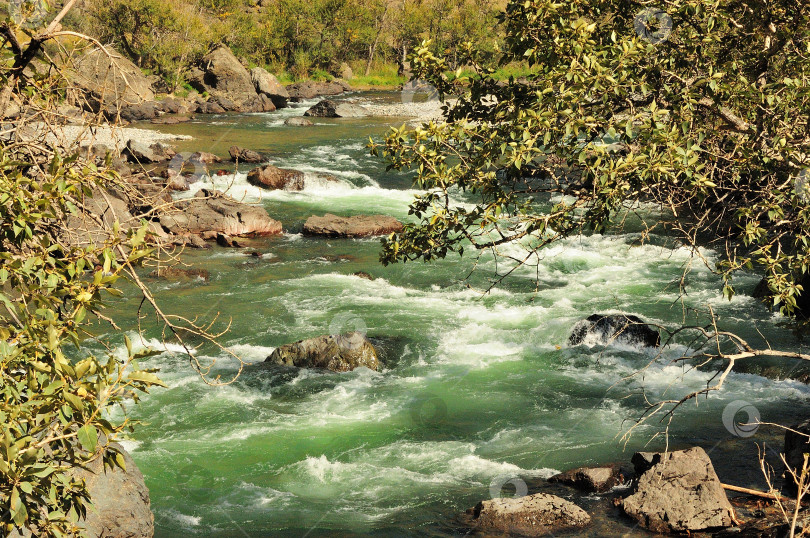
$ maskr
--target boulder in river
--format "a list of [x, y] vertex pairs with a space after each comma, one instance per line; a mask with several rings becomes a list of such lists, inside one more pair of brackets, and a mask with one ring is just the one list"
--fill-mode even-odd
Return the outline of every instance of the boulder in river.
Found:
[[313, 122], [306, 118], [297, 116], [295, 117], [287, 118], [284, 123], [285, 125], [292, 126], [305, 127], [312, 126]]
[[248, 173], [247, 180], [252, 185], [271, 190], [280, 190], [301, 191], [304, 187], [304, 173], [296, 170], [284, 169], [269, 165], [255, 168]]
[[202, 189], [191, 199], [177, 202], [175, 210], [161, 215], [160, 224], [171, 233], [179, 235], [198, 234], [215, 238], [217, 233], [233, 236], [251, 235], [264, 236], [282, 234], [282, 224], [271, 218], [263, 207], [240, 202], [220, 192]]
[[241, 148], [238, 146], [234, 145], [229, 148], [229, 154], [233, 162], [254, 163], [260, 163], [267, 160], [263, 155], [253, 150]]
[[391, 216], [378, 215], [342, 217], [331, 214], [327, 214], [321, 217], [317, 216], [310, 216], [305, 223], [303, 231], [308, 235], [321, 235], [331, 237], [363, 237], [389, 234], [403, 230], [403, 224]]
[[590, 523], [590, 516], [582, 508], [571, 502], [553, 495], [541, 493], [515, 498], [498, 498], [479, 502], [475, 507], [468, 510], [467, 515], [471, 526], [479, 532], [526, 536], [545, 536], [563, 530], [584, 527]]
[[624, 478], [620, 470], [617, 466], [605, 466], [603, 467], [584, 467], [570, 470], [553, 476], [549, 478], [549, 482], [554, 482], [568, 485], [585, 492], [596, 492], [601, 493], [609, 490], [615, 486], [624, 482]]
[[357, 331], [338, 335], [326, 335], [285, 345], [275, 349], [265, 362], [274, 364], [307, 368], [320, 368], [338, 372], [351, 371], [360, 367], [364, 367], [377, 371], [379, 366], [376, 350], [369, 340], [361, 333]]
[[323, 100], [315, 105], [305, 112], [304, 116], [311, 117], [336, 118], [351, 118], [364, 117], [368, 115], [367, 110], [360, 106], [348, 103], [339, 103], [329, 100]]
[[286, 107], [290, 96], [287, 90], [278, 80], [275, 76], [260, 67], [254, 67], [250, 72], [251, 79], [257, 92], [264, 95], [268, 96], [277, 108], [282, 108]]
[[660, 343], [660, 336], [657, 330], [653, 329], [640, 318], [634, 315], [618, 314], [607, 315], [595, 314], [576, 324], [572, 331], [568, 341], [570, 345], [577, 345], [592, 338], [600, 344], [607, 345], [616, 342], [620, 342], [632, 345], [642, 345], [646, 347], [658, 347]]
[[686, 533], [728, 527], [735, 523], [734, 511], [715, 472], [710, 459], [702, 448], [695, 447], [685, 450], [662, 453], [636, 453], [632, 458], [638, 478], [634, 493], [620, 502], [624, 512], [644, 527], [654, 532], [671, 533]]

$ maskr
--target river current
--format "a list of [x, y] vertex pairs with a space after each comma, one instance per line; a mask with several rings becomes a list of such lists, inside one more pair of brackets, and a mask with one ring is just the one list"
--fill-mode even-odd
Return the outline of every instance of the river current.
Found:
[[[166, 311], [232, 323], [222, 342], [251, 365], [230, 386], [206, 386], [175, 346], [160, 344], [160, 331], [144, 319], [145, 337], [135, 345], [166, 350], [141, 364], [158, 368], [168, 388], [155, 390], [131, 411], [142, 423], [125, 443], [146, 478], [156, 522], [156, 536], [452, 536], [466, 533], [455, 517], [480, 500], [538, 487], [548, 475], [577, 466], [629, 461], [634, 450], [666, 448], [657, 423], [640, 428], [625, 446], [620, 437], [642, 410], [641, 387], [655, 398], [676, 396], [705, 385], [710, 376], [659, 360], [629, 385], [620, 381], [650, 361], [655, 352], [624, 345], [567, 345], [567, 337], [575, 323], [593, 313], [631, 313], [673, 329], [684, 319], [676, 287], [690, 252], [657, 236], [642, 245], [632, 227], [621, 234], [570, 239], [545, 250], [537, 267], [520, 271], [488, 294], [482, 293], [496, 268], [493, 258], [483, 257], [468, 281], [475, 260], [466, 255], [428, 264], [379, 265], [379, 239], [324, 239], [301, 236], [302, 223], [312, 214], [386, 214], [405, 220], [413, 194], [410, 176], [385, 171], [385, 163], [369, 155], [365, 144], [404, 119], [317, 120], [311, 128], [285, 126], [283, 119], [303, 113], [312, 102], [267, 114], [212, 116], [160, 130], [195, 136], [178, 149], [210, 151], [225, 156], [232, 143], [269, 154], [274, 165], [307, 172], [303, 192], [263, 191], [246, 183], [246, 166], [235, 176], [216, 178], [213, 185], [240, 199], [261, 203], [286, 229], [282, 237], [250, 241], [247, 248], [185, 252], [183, 261], [210, 271], [210, 281], [149, 281]], [[681, 408], [670, 430], [669, 447], [702, 446], [709, 452], [723, 481], [762, 488], [755, 459], [757, 442], [780, 448], [781, 432], [762, 426], [751, 436], [723, 422], [724, 411], [743, 423], [752, 411], [764, 422], [791, 422], [807, 415], [809, 389], [802, 383], [761, 376], [760, 366], [730, 376], [725, 391]], [[741, 277], [734, 300], [723, 300], [718, 279], [697, 263], [689, 275], [688, 307], [712, 306], [723, 326], [759, 342], [763, 336], [775, 347], [802, 350], [802, 344], [780, 318], [749, 296], [758, 279]], [[361, 329], [380, 346], [382, 367], [377, 373], [365, 369], [344, 373], [259, 367], [275, 347], [306, 337]], [[580, 533], [595, 536], [645, 534], [616, 514]], [[200, 360], [218, 359], [215, 371], [226, 377], [235, 373], [238, 363], [212, 348], [200, 348]], [[139, 301], [125, 298], [110, 305], [113, 312], [130, 318]], [[364, 94], [361, 99], [397, 100], [396, 94]], [[686, 351], [680, 343], [663, 353], [669, 359]], [[110, 332], [104, 338], [121, 347], [120, 336]], [[374, 281], [352, 275], [358, 270], [371, 274]], [[317, 174], [330, 174], [339, 180], [328, 183]], [[795, 365], [772, 361], [786, 372]], [[598, 503], [592, 496], [577, 502]]]

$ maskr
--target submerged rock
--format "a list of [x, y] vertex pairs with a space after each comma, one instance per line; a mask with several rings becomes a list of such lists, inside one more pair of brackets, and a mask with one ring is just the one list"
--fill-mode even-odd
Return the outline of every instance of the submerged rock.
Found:
[[642, 345], [648, 347], [658, 347], [660, 343], [660, 336], [657, 330], [650, 327], [639, 317], [632, 315], [619, 314], [607, 315], [594, 314], [576, 324], [568, 340], [570, 345], [577, 345], [583, 343], [587, 337], [592, 336], [601, 344], [608, 345], [614, 342], [620, 342], [632, 345]]
[[604, 467], [584, 467], [571, 470], [555, 475], [549, 478], [549, 482], [555, 483], [560, 483], [574, 487], [585, 492], [604, 492], [609, 490], [615, 486], [624, 482], [624, 478], [619, 468], [615, 466], [606, 466]]
[[339, 103], [329, 100], [323, 100], [306, 111], [304, 115], [310, 117], [339, 118], [354, 118], [367, 116], [368, 112], [362, 107], [357, 105], [345, 103]]
[[304, 173], [299, 171], [279, 168], [272, 165], [266, 165], [264, 166], [255, 168], [248, 173], [247, 180], [252, 185], [272, 190], [280, 190], [301, 191], [304, 187]]
[[583, 527], [590, 523], [590, 517], [583, 509], [571, 502], [550, 494], [539, 493], [517, 498], [501, 498], [483, 501], [467, 511], [471, 526], [480, 531], [514, 534], [524, 536], [545, 536], [561, 530]]
[[164, 267], [163, 267], [162, 268], [156, 269], [149, 273], [148, 277], [157, 278], [168, 279], [172, 280], [179, 279], [179, 280], [200, 278], [205, 281], [209, 281], [210, 275], [208, 270], [197, 268]]
[[290, 126], [308, 127], [313, 125], [312, 121], [306, 118], [302, 117], [292, 117], [285, 120], [284, 124]]
[[338, 372], [351, 371], [360, 367], [365, 367], [377, 371], [379, 366], [376, 350], [369, 340], [361, 332], [351, 332], [339, 335], [327, 335], [300, 341], [279, 347], [267, 358], [265, 362], [274, 364], [307, 368], [320, 368]]
[[709, 458], [702, 448], [696, 447], [685, 450], [665, 453], [638, 453], [633, 456], [638, 481], [634, 493], [622, 501], [621, 505], [626, 514], [638, 521], [640, 525], [654, 532], [690, 532], [728, 527], [734, 524], [734, 512]]
[[403, 227], [402, 223], [392, 217], [381, 215], [342, 217], [331, 214], [327, 214], [321, 217], [317, 216], [310, 216], [304, 224], [303, 233], [310, 235], [321, 235], [331, 237], [362, 237], [388, 234], [401, 231]]

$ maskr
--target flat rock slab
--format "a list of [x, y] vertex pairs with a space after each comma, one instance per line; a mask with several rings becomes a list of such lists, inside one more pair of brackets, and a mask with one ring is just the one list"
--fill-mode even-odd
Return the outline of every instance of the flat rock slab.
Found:
[[242, 203], [218, 191], [211, 191], [203, 189], [193, 198], [187, 201], [176, 202], [176, 210], [160, 216], [160, 224], [171, 233], [180, 235], [193, 234], [206, 234], [214, 236], [218, 233], [234, 236], [250, 235], [265, 236], [282, 234], [282, 224], [269, 217], [266, 210], [260, 206]]
[[542, 493], [516, 498], [501, 498], [483, 501], [467, 512], [472, 527], [479, 531], [505, 533], [523, 536], [545, 536], [561, 530], [583, 527], [590, 523], [590, 517], [583, 509], [571, 502], [553, 495]]
[[656, 532], [677, 533], [698, 531], [728, 527], [734, 524], [734, 513], [708, 456], [702, 448], [696, 447], [685, 450], [666, 453], [639, 453], [632, 457], [636, 470], [640, 474], [635, 492], [621, 502], [623, 510], [643, 527]]
[[605, 492], [617, 485], [623, 483], [624, 479], [618, 467], [612, 466], [607, 466], [603, 467], [584, 467], [570, 470], [553, 476], [549, 478], [549, 482], [568, 485], [585, 492]]
[[403, 227], [402, 223], [392, 217], [381, 215], [341, 217], [331, 214], [327, 214], [321, 217], [317, 216], [310, 216], [305, 223], [303, 231], [308, 235], [320, 235], [330, 237], [361, 237], [383, 235], [401, 231]]
[[346, 372], [361, 367], [365, 367], [377, 371], [379, 366], [376, 350], [364, 334], [357, 331], [338, 335], [326, 335], [285, 345], [278, 348], [265, 360], [266, 363], [307, 368], [317, 368], [326, 369], [336, 372]]

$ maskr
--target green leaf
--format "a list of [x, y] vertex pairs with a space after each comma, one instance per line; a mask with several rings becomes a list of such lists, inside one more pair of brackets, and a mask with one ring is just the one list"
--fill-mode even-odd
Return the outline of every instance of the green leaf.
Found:
[[97, 447], [98, 435], [96, 428], [91, 424], [86, 424], [77, 430], [77, 437], [83, 449], [90, 453], [94, 453]]

